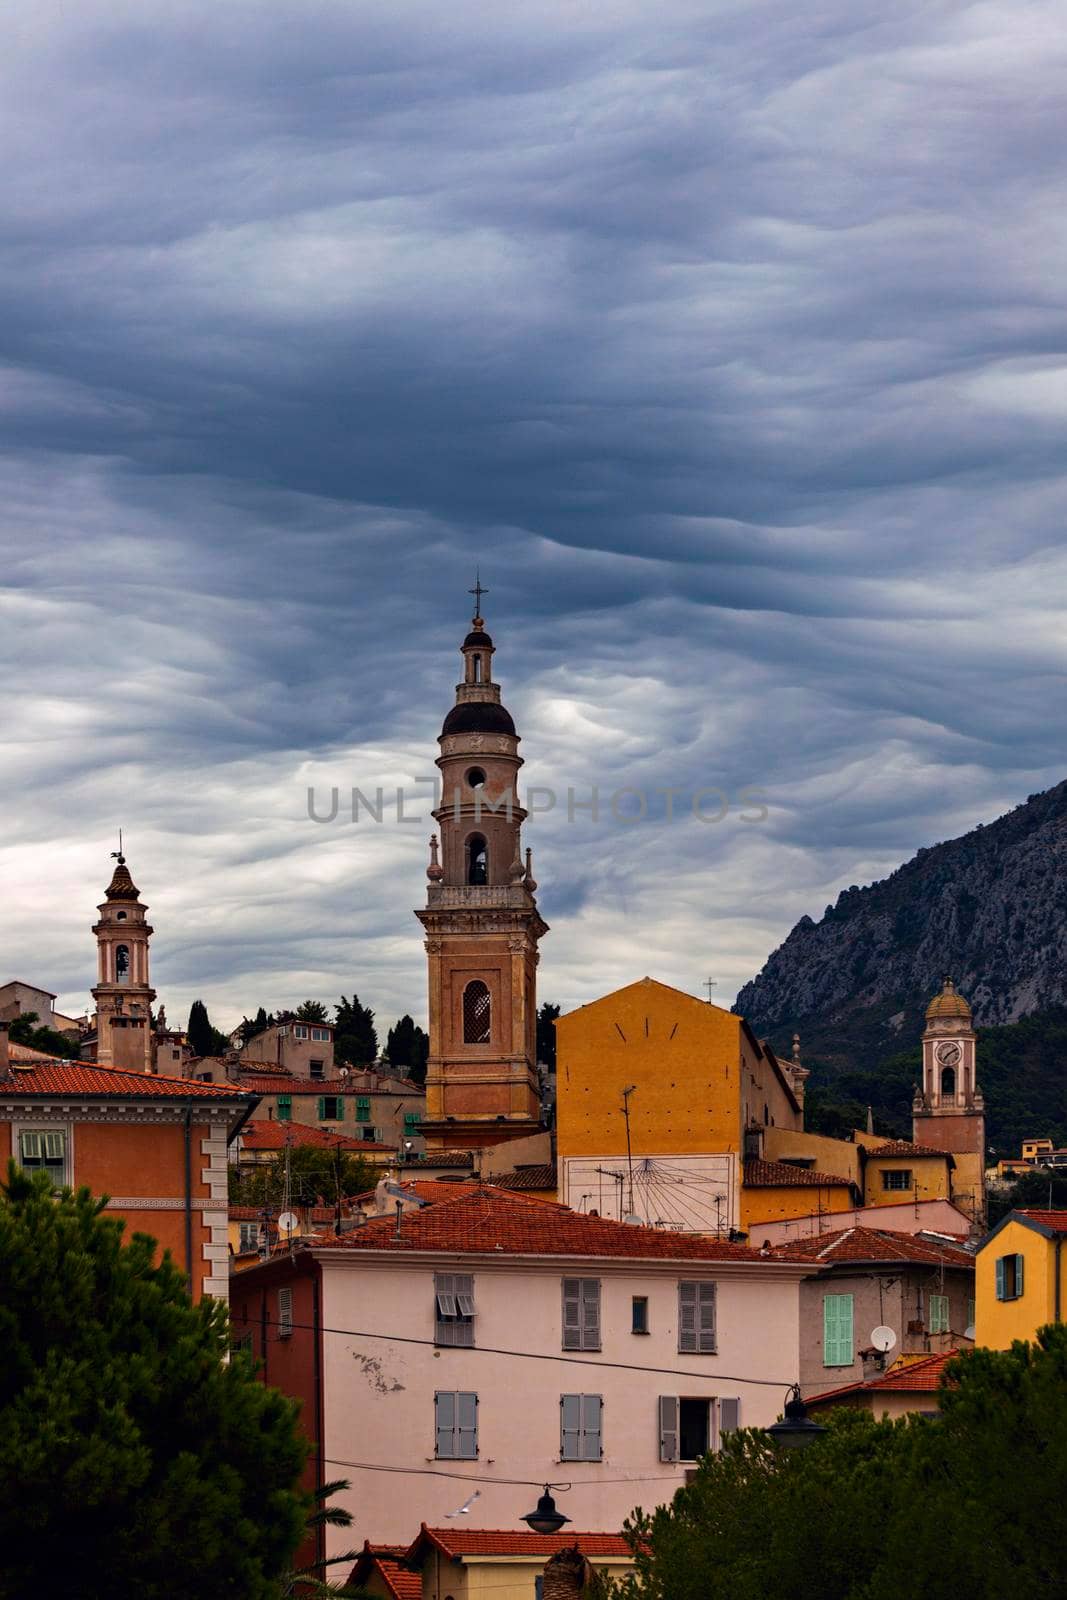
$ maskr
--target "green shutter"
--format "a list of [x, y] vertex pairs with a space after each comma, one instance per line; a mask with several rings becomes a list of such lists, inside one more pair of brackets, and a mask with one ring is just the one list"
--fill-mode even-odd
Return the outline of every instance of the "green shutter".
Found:
[[277, 1113], [279, 1121], [291, 1121], [291, 1095], [279, 1095], [277, 1103]]
[[318, 1097], [318, 1107], [317, 1114], [319, 1121], [324, 1120], [325, 1116], [325, 1104], [324, 1097]]
[[1015, 1294], [1016, 1298], [1021, 1297], [1024, 1291], [1024, 1258], [1022, 1254], [1016, 1254], [1015, 1261]]
[[853, 1319], [853, 1294], [825, 1294], [824, 1299], [824, 1366], [851, 1366], [854, 1360]]

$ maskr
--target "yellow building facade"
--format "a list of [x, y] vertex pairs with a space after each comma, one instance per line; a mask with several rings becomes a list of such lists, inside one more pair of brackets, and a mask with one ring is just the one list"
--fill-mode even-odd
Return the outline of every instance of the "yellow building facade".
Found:
[[1033, 1340], [1040, 1327], [1063, 1320], [1067, 1291], [1062, 1274], [1067, 1263], [1063, 1246], [1067, 1235], [1067, 1211], [1023, 1210], [1010, 1212], [982, 1243], [976, 1257], [976, 1344], [995, 1349], [1008, 1349], [1015, 1340]]

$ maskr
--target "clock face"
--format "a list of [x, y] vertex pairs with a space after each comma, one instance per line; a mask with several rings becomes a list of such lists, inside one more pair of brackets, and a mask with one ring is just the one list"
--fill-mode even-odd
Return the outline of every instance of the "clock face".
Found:
[[961, 1058], [961, 1049], [958, 1043], [946, 1042], [939, 1045], [936, 1052], [938, 1061], [942, 1066], [955, 1066]]

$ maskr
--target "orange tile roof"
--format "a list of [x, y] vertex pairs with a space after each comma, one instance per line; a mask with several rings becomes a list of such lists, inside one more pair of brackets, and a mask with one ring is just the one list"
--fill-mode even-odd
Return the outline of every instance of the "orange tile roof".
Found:
[[800, 1257], [825, 1264], [886, 1261], [892, 1263], [912, 1262], [921, 1264], [958, 1266], [974, 1271], [975, 1256], [959, 1246], [919, 1238], [913, 1235], [873, 1229], [863, 1226], [855, 1226], [808, 1238], [795, 1240], [776, 1248], [795, 1258]]
[[822, 1403], [839, 1396], [864, 1392], [896, 1393], [901, 1392], [934, 1392], [939, 1388], [942, 1375], [948, 1363], [961, 1353], [957, 1350], [952, 1350], [909, 1361], [904, 1357], [888, 1371], [876, 1378], [847, 1385], [804, 1398], [808, 1404]]
[[1014, 1213], [1058, 1234], [1067, 1234], [1067, 1210], [1056, 1210], [1024, 1208]]
[[933, 1147], [918, 1145], [906, 1140], [893, 1140], [875, 1145], [860, 1145], [861, 1150], [867, 1158], [884, 1157], [898, 1158], [917, 1157], [939, 1157], [948, 1161], [951, 1166], [955, 1164], [953, 1158], [949, 1152]]
[[403, 1162], [404, 1172], [416, 1172], [420, 1167], [457, 1168], [472, 1169], [474, 1164], [473, 1152], [460, 1150], [449, 1150], [445, 1151], [426, 1151], [422, 1157]]
[[749, 1160], [744, 1163], [744, 1184], [748, 1187], [852, 1187], [852, 1180], [835, 1174], [830, 1174], [796, 1166], [781, 1161]]
[[356, 1092], [352, 1078], [311, 1079], [276, 1073], [262, 1067], [252, 1072], [241, 1070], [239, 1075], [243, 1085], [261, 1094], [281, 1094], [303, 1096], [329, 1095], [333, 1096], [350, 1095]]
[[478, 1183], [447, 1204], [435, 1204], [416, 1212], [406, 1212], [399, 1227], [394, 1217], [375, 1217], [337, 1242], [337, 1248], [348, 1250], [431, 1251], [499, 1256], [502, 1251], [523, 1255], [566, 1257], [598, 1256], [638, 1259], [673, 1259], [714, 1262], [783, 1263], [789, 1259], [784, 1251], [768, 1259], [749, 1247], [706, 1235], [687, 1235], [579, 1214], [546, 1199], [523, 1196]]
[[349, 1581], [353, 1587], [363, 1587], [372, 1572], [380, 1577], [393, 1600], [422, 1600], [423, 1590], [421, 1574], [402, 1565], [401, 1559], [405, 1552], [401, 1550], [377, 1550], [369, 1552], [366, 1562], [357, 1562]]
[[285, 1149], [287, 1144], [295, 1147], [311, 1145], [323, 1148], [340, 1148], [349, 1152], [395, 1151], [396, 1147], [366, 1140], [303, 1124], [265, 1119], [254, 1119], [247, 1123], [241, 1135], [243, 1148], [249, 1152]]
[[148, 1073], [138, 1073], [96, 1064], [78, 1063], [56, 1059], [25, 1067], [15, 1067], [6, 1079], [0, 1079], [0, 1097], [86, 1097], [209, 1099], [236, 1101], [238, 1105], [247, 1104], [251, 1095], [245, 1090], [226, 1085], [216, 1085], [188, 1079], [179, 1079]]
[[557, 1175], [555, 1166], [549, 1164], [525, 1166], [496, 1176], [492, 1180], [495, 1186], [512, 1191], [556, 1191]]
[[568, 1531], [550, 1535], [540, 1534], [528, 1531], [430, 1528], [423, 1524], [419, 1535], [407, 1552], [406, 1559], [411, 1561], [425, 1540], [449, 1558], [461, 1560], [465, 1556], [528, 1556], [541, 1560], [576, 1544], [587, 1558], [604, 1557], [631, 1557], [631, 1552], [622, 1535], [614, 1533]]

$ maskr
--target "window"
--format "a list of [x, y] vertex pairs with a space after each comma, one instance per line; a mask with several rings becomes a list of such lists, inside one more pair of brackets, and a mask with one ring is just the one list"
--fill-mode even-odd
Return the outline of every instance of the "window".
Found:
[[561, 1436], [560, 1453], [561, 1461], [599, 1461], [602, 1457], [602, 1399], [599, 1395], [565, 1394], [560, 1399]]
[[242, 1334], [233, 1336], [231, 1343], [232, 1348], [235, 1353], [244, 1351], [251, 1356], [253, 1353], [253, 1335], [251, 1330]]
[[679, 1321], [678, 1348], [680, 1352], [697, 1353], [716, 1353], [716, 1284], [703, 1282], [679, 1282]]
[[480, 980], [473, 980], [466, 985], [463, 996], [463, 1032], [464, 1044], [485, 1043], [490, 1042], [491, 1022], [491, 1006], [490, 993], [486, 984]]
[[404, 1132], [405, 1136], [410, 1137], [418, 1136], [421, 1128], [421, 1117], [419, 1113], [404, 1113]]
[[116, 947], [115, 958], [116, 981], [120, 984], [127, 984], [130, 980], [130, 963], [129, 948], [125, 944], [121, 944]]
[[260, 1224], [255, 1221], [242, 1221], [239, 1225], [239, 1252], [243, 1254], [256, 1251], [259, 1247], [260, 1237]]
[[470, 1347], [474, 1345], [474, 1317], [473, 1276], [468, 1274], [434, 1274], [435, 1316], [435, 1343], [439, 1345]]
[[308, 1038], [308, 1028], [306, 1024], [302, 1023], [294, 1023], [293, 1028], [293, 1038], [304, 1040]]
[[291, 1121], [292, 1115], [292, 1102], [291, 1095], [285, 1094], [277, 1096], [277, 1116], [279, 1121]]
[[321, 1080], [324, 1076], [324, 1061], [321, 1059], [309, 1059], [309, 1074], [311, 1078]]
[[336, 1121], [343, 1120], [343, 1098], [339, 1096], [321, 1096], [318, 1102], [318, 1112], [319, 1120], [327, 1120]]
[[440, 1459], [475, 1459], [477, 1455], [477, 1393], [457, 1391], [437, 1391], [435, 1395], [436, 1456]]
[[996, 1298], [1000, 1301], [1007, 1301], [1019, 1298], [1023, 1295], [1024, 1283], [1024, 1257], [1020, 1254], [1011, 1254], [996, 1259]]
[[941, 1099], [951, 1099], [955, 1097], [956, 1091], [956, 1080], [955, 1069], [951, 1067], [944, 1067], [941, 1073]]
[[485, 774], [483, 770], [477, 767], [473, 767], [467, 771], [466, 776], [467, 785], [472, 789], [479, 789], [485, 785]]
[[717, 1413], [719, 1443], [723, 1434], [740, 1427], [739, 1400], [735, 1398], [720, 1398], [661, 1396], [658, 1401], [659, 1445], [660, 1460], [666, 1462], [698, 1460], [716, 1446], [714, 1432]]
[[599, 1350], [601, 1346], [600, 1333], [600, 1280], [592, 1278], [564, 1278], [562, 1282], [563, 1308], [562, 1344], [565, 1350]]
[[363, 1140], [367, 1142], [378, 1142], [380, 1137], [379, 1131], [376, 1127], [369, 1125], [364, 1125], [360, 1131]]
[[883, 1191], [907, 1191], [913, 1187], [913, 1175], [911, 1169], [884, 1169], [881, 1174]]
[[330, 1032], [329, 1028], [321, 1026], [313, 1026], [310, 1031], [310, 1036], [313, 1041], [322, 1042], [328, 1042], [330, 1038]]
[[975, 1330], [976, 1304], [974, 1299], [969, 1299], [967, 1303], [967, 1321], [965, 1334], [973, 1339]]
[[488, 861], [486, 841], [481, 834], [472, 834], [467, 842], [467, 884], [472, 885], [485, 885], [488, 881]]
[[357, 1096], [356, 1103], [356, 1111], [355, 1115], [357, 1123], [362, 1123], [369, 1122], [371, 1118], [371, 1101], [369, 1096]]
[[66, 1158], [67, 1142], [65, 1130], [60, 1129], [20, 1130], [19, 1141], [20, 1165], [28, 1172], [43, 1171], [48, 1172], [55, 1187], [62, 1187], [66, 1182]]
[[292, 1289], [287, 1287], [278, 1289], [277, 1306], [277, 1330], [279, 1339], [286, 1339], [291, 1337], [293, 1332], [293, 1312]]
[[116, 916], [116, 921], [123, 921], [128, 920], [128, 914], [124, 911], [119, 911]]
[[632, 1300], [632, 1318], [631, 1331], [635, 1334], [649, 1334], [648, 1298], [644, 1296], [634, 1296]]
[[948, 1333], [950, 1326], [949, 1297], [944, 1294], [929, 1294], [929, 1333]]
[[854, 1301], [853, 1294], [826, 1294], [823, 1299], [824, 1321], [823, 1346], [825, 1366], [851, 1366], [854, 1361], [853, 1313]]

